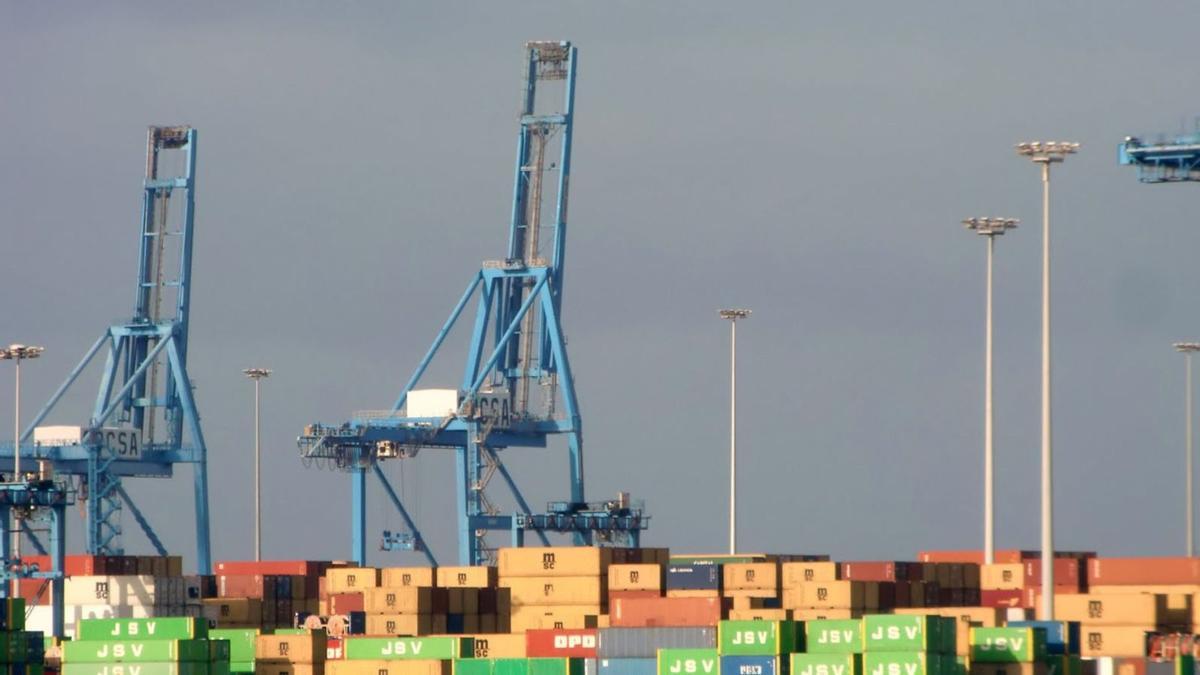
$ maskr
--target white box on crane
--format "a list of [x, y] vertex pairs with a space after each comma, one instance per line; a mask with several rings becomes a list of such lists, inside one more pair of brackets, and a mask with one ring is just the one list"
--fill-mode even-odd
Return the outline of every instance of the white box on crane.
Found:
[[51, 445], [55, 446], [70, 445], [77, 445], [82, 444], [83, 426], [57, 425], [55, 426], [39, 426], [34, 428], [33, 437], [34, 445]]
[[409, 391], [406, 398], [406, 416], [417, 418], [423, 417], [436, 418], [443, 418], [457, 413], [459, 393], [457, 389], [415, 389]]

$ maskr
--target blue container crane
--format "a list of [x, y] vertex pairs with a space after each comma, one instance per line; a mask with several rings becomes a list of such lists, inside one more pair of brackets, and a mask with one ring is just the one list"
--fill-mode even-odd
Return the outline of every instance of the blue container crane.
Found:
[[1164, 138], [1152, 143], [1145, 143], [1139, 137], [1127, 136], [1118, 149], [1118, 160], [1121, 165], [1131, 165], [1137, 167], [1138, 180], [1145, 183], [1191, 182], [1200, 181], [1200, 130], [1197, 133], [1182, 135], [1170, 140]]
[[[484, 536], [489, 531], [509, 531], [514, 545], [522, 545], [527, 531], [548, 546], [547, 532], [571, 533], [577, 544], [606, 543], [636, 545], [650, 518], [625, 498], [593, 504], [585, 501], [582, 422], [561, 325], [577, 52], [569, 42], [527, 42], [524, 84], [520, 115], [513, 197], [506, 258], [482, 264], [390, 410], [358, 413], [341, 425], [310, 424], [297, 441], [303, 458], [328, 460], [352, 474], [352, 559], [366, 564], [366, 476], [373, 473], [408, 529], [404, 532], [384, 531], [383, 550], [420, 550], [432, 566], [438, 564], [411, 516], [379, 465], [385, 459], [412, 459], [423, 449], [452, 449], [456, 452], [455, 481], [460, 565], [486, 564], [494, 555]], [[545, 514], [534, 514], [502, 460], [501, 450], [514, 447], [545, 448], [550, 435], [567, 437], [569, 502], [552, 503]], [[418, 382], [474, 296], [478, 296], [463, 378], [455, 390], [416, 389]], [[496, 475], [509, 487], [520, 513], [504, 514], [486, 497], [485, 488]], [[542, 87], [561, 84], [561, 107], [545, 112]]]
[[[20, 436], [20, 456], [48, 463], [54, 474], [69, 476], [78, 481], [77, 497], [87, 501], [87, 553], [97, 555], [123, 555], [121, 513], [126, 507], [160, 556], [168, 553], [147, 518], [123, 487], [123, 479], [133, 477], [171, 478], [176, 464], [193, 464], [194, 499], [198, 572], [205, 574], [211, 571], [206, 449], [187, 365], [195, 202], [196, 129], [186, 126], [153, 126], [148, 129], [147, 151], [134, 313], [131, 320], [108, 327]], [[106, 360], [94, 406], [84, 425], [39, 428], [90, 363], [105, 346]], [[0, 471], [12, 471], [14, 447], [0, 444]], [[183, 195], [177, 215], [172, 216], [171, 197]], [[181, 164], [179, 175], [168, 175], [167, 163]], [[44, 553], [44, 547], [31, 536], [35, 548]]]

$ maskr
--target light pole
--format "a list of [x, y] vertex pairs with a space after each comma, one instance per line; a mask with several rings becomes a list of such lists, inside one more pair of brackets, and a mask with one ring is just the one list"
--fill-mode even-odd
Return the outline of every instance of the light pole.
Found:
[[261, 561], [261, 485], [260, 462], [260, 385], [263, 378], [269, 377], [271, 370], [263, 368], [248, 368], [243, 370], [243, 373], [254, 381], [255, 396], [254, 413], [254, 430], [255, 486], [255, 561]]
[[1192, 354], [1200, 350], [1200, 343], [1179, 342], [1172, 345], [1185, 356], [1185, 367], [1186, 393], [1185, 397], [1186, 413], [1185, 451], [1186, 491], [1186, 554], [1189, 558], [1194, 556], [1194, 505], [1193, 496], [1194, 492], [1193, 461], [1193, 433], [1192, 412], [1193, 408], [1192, 395]]
[[[20, 390], [21, 386], [20, 371], [21, 360], [30, 360], [38, 358], [43, 351], [44, 347], [13, 344], [5, 348], [0, 348], [0, 360], [13, 360], [15, 365], [14, 424], [14, 470], [10, 482], [16, 483], [21, 482], [20, 461]], [[13, 509], [12, 522], [12, 544], [11, 553], [14, 559], [20, 559], [21, 529], [21, 515], [19, 509]], [[13, 595], [19, 597], [19, 581], [14, 579], [12, 583]]]
[[1063, 162], [1066, 156], [1077, 152], [1080, 144], [1065, 142], [1023, 142], [1016, 145], [1017, 153], [1040, 165], [1043, 185], [1043, 224], [1042, 351], [1041, 470], [1042, 506], [1041, 512], [1042, 526], [1041, 550], [1042, 574], [1042, 594], [1041, 620], [1054, 620], [1053, 521], [1051, 391], [1050, 311], [1050, 164]]
[[719, 311], [720, 317], [730, 321], [731, 331], [731, 393], [730, 434], [730, 502], [729, 552], [732, 556], [736, 552], [736, 324], [739, 319], [748, 318], [751, 314], [751, 310], [745, 309], [724, 309]]
[[1008, 230], [1016, 228], [1019, 220], [1010, 218], [969, 218], [962, 221], [966, 228], [987, 238], [986, 291], [985, 384], [985, 405], [984, 438], [985, 452], [984, 477], [984, 555], [986, 564], [994, 564], [994, 424], [993, 401], [993, 263], [995, 238], [1002, 235]]

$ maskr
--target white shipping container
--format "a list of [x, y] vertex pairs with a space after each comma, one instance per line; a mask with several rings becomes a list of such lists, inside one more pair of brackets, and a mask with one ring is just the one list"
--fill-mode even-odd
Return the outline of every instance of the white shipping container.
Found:
[[34, 428], [33, 439], [35, 445], [79, 445], [82, 440], [83, 427], [77, 426], [56, 425], [58, 426], [39, 426]]
[[1011, 607], [1005, 609], [1005, 622], [1020, 621], [1032, 620], [1031, 612], [1025, 608], [1021, 607]]
[[409, 391], [406, 397], [406, 417], [430, 417], [440, 419], [456, 413], [458, 405], [458, 389], [421, 389]]
[[155, 577], [147, 575], [126, 575], [124, 576], [72, 576], [65, 579], [64, 600], [66, 604], [83, 606], [104, 604], [153, 607], [155, 603]]

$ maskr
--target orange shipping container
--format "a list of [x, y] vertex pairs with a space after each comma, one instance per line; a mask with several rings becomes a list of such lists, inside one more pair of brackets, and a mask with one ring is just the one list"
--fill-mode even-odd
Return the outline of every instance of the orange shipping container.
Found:
[[812, 582], [802, 583], [783, 591], [782, 606], [789, 609], [802, 608], [837, 609], [858, 609], [873, 608], [868, 599], [869, 590], [874, 587], [875, 601], [874, 605], [878, 605], [878, 585], [864, 582], [844, 581], [834, 581], [830, 582]]
[[614, 564], [609, 567], [608, 585], [610, 591], [660, 591], [662, 587], [663, 567], [657, 564]]
[[597, 627], [597, 617], [602, 613], [599, 605], [589, 605], [567, 606], [527, 606], [514, 608], [511, 617], [511, 633], [521, 633], [533, 629], [580, 629]]
[[[1055, 594], [1055, 618], [1064, 621], [1077, 621], [1091, 625], [1155, 626], [1164, 623], [1168, 615], [1166, 596], [1130, 594], [1123, 595], [1069, 594]], [[1040, 606], [1040, 593], [1035, 602], [1032, 606]]]
[[824, 620], [838, 620], [857, 619], [863, 617], [864, 611], [860, 609], [823, 609], [802, 608], [789, 610], [792, 620], [799, 621]]
[[373, 614], [366, 617], [366, 631], [367, 635], [384, 636], [420, 636], [432, 634], [434, 629], [432, 618], [429, 614]]
[[478, 634], [470, 636], [474, 639], [474, 658], [526, 658], [526, 638], [519, 634]]
[[608, 567], [612, 562], [612, 549], [597, 547], [526, 547], [522, 548], [502, 548], [499, 552], [499, 577], [591, 576], [606, 576]]
[[457, 566], [455, 567], [437, 567], [436, 572], [436, 586], [446, 588], [461, 587], [484, 588], [491, 588], [496, 586], [496, 568], [479, 566]]
[[723, 579], [723, 588], [727, 591], [762, 590], [775, 591], [779, 585], [779, 564], [772, 562], [762, 563], [735, 563], [725, 564], [722, 569]]
[[395, 567], [381, 569], [379, 586], [387, 588], [408, 587], [431, 587], [435, 585], [435, 575], [434, 568], [428, 567]]
[[398, 660], [332, 660], [326, 663], [325, 675], [452, 675], [452, 660], [434, 660], [400, 659]]
[[799, 584], [809, 582], [822, 582], [835, 581], [840, 578], [840, 565], [835, 562], [788, 562], [781, 565], [782, 588], [792, 588]]
[[614, 602], [609, 612], [611, 625], [615, 627], [649, 627], [672, 626], [680, 627], [697, 626], [715, 626], [723, 617], [723, 601], [719, 598], [671, 598], [620, 599]]
[[292, 635], [260, 635], [256, 637], [255, 658], [256, 662], [281, 662], [307, 664], [322, 664], [326, 658], [327, 642], [325, 630], [314, 630], [309, 633]]
[[1094, 558], [1087, 561], [1087, 584], [1092, 585], [1141, 585], [1164, 584], [1200, 584], [1200, 558]]
[[559, 576], [557, 577], [524, 577], [510, 578], [504, 577], [499, 580], [502, 586], [509, 588], [513, 607], [532, 605], [601, 605], [607, 601], [606, 579], [599, 577], [583, 576], [575, 577]]
[[341, 593], [359, 591], [370, 588], [376, 588], [379, 584], [379, 570], [375, 568], [352, 568], [331, 568], [326, 571], [327, 587], [327, 593]]
[[255, 663], [255, 675], [324, 675], [325, 671], [325, 664], [304, 664], [281, 662], [267, 662], [259, 661]]
[[980, 569], [980, 588], [987, 590], [1022, 590], [1024, 586], [1024, 566], [1019, 563], [1003, 563], [1001, 564], [983, 565]]
[[1086, 658], [1105, 657], [1140, 657], [1146, 654], [1147, 633], [1153, 630], [1154, 626], [1111, 626], [1088, 624], [1082, 624], [1081, 629], [1081, 655]]
[[790, 614], [789, 610], [781, 609], [758, 609], [748, 608], [746, 609], [733, 609], [729, 610], [728, 615], [729, 620], [738, 621], [747, 621], [751, 620], [760, 621], [785, 621], [790, 619]]

